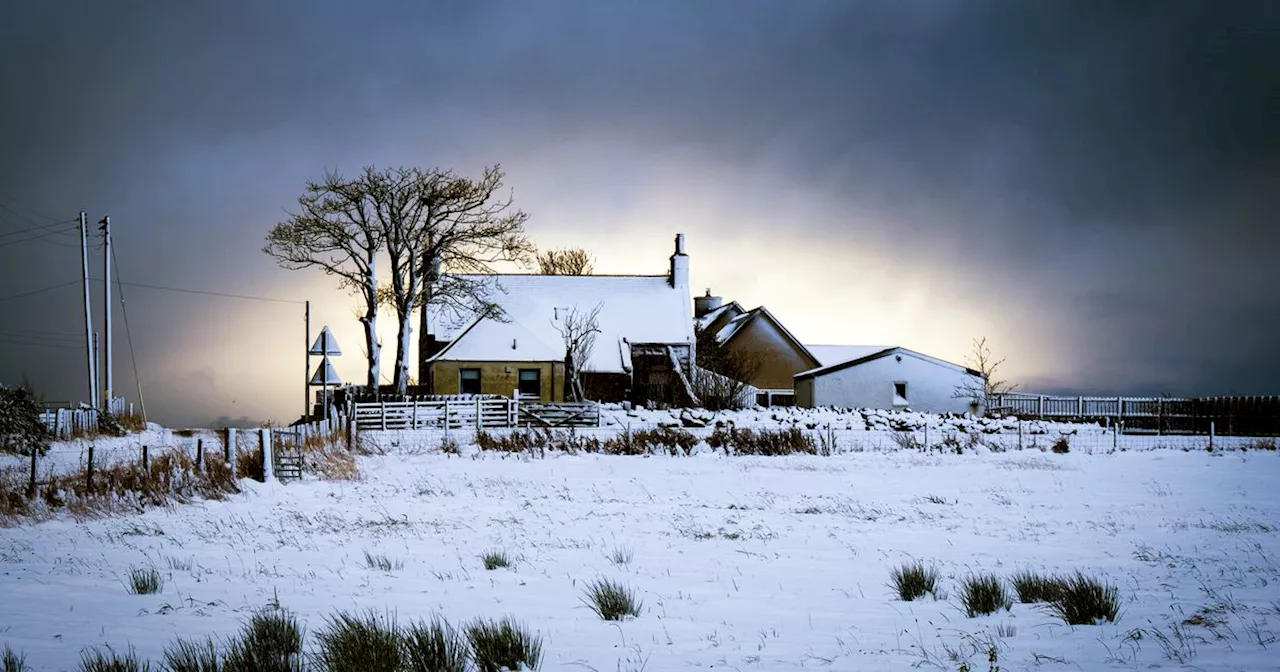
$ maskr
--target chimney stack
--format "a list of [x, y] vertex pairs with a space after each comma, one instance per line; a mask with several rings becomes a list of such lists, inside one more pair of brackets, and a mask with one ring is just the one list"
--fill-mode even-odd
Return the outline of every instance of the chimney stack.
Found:
[[689, 286], [689, 259], [685, 251], [685, 238], [684, 233], [676, 234], [675, 243], [675, 251], [670, 260], [670, 269], [669, 282], [673, 288], [687, 290]]

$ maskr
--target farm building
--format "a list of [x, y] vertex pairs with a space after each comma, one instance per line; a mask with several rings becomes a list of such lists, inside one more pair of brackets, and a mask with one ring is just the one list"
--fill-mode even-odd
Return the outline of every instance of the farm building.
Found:
[[664, 275], [565, 276], [507, 274], [463, 277], [471, 281], [490, 283], [489, 300], [501, 307], [503, 315], [498, 318], [441, 308], [430, 312], [420, 378], [431, 394], [495, 394], [510, 397], [517, 389], [522, 398], [562, 402], [566, 397], [566, 347], [562, 333], [566, 320], [598, 310], [594, 348], [582, 366], [585, 396], [592, 400], [645, 402], [682, 405], [690, 403], [689, 376], [694, 342], [691, 296], [688, 281], [689, 262], [682, 233], [676, 239], [669, 272]]
[[[977, 371], [900, 347], [887, 347], [870, 351], [851, 347], [842, 351], [851, 358], [797, 374], [794, 383], [796, 405], [804, 407], [821, 407], [907, 409], [926, 412], [979, 413], [980, 403], [964, 391], [982, 388], [982, 375]], [[829, 356], [841, 356], [834, 346], [817, 350]]]
[[749, 362], [752, 375], [744, 382], [771, 396], [775, 395], [790, 396], [795, 374], [821, 366], [823, 362], [817, 358], [787, 330], [775, 316], [762, 306], [747, 311], [735, 301], [724, 304], [708, 290], [705, 296], [695, 298], [695, 320], [701, 353], [712, 342], [730, 357]]

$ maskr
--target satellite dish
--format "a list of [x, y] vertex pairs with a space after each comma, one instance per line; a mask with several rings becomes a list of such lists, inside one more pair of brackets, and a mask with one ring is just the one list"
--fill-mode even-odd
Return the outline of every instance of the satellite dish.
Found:
[[329, 356], [340, 356], [342, 352], [336, 340], [327, 326], [325, 326], [310, 349], [308, 353], [312, 355]]
[[310, 380], [310, 385], [341, 385], [341, 380], [326, 356], [315, 371]]

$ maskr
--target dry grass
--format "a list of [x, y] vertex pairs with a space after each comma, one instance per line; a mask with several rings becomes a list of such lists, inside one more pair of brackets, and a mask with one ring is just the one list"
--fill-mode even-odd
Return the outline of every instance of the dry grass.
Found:
[[47, 518], [62, 509], [78, 517], [90, 517], [124, 511], [137, 511], [146, 507], [188, 502], [197, 499], [219, 499], [240, 490], [223, 460], [205, 460], [202, 468], [197, 468], [193, 458], [180, 449], [171, 449], [152, 458], [146, 469], [137, 461], [94, 469], [91, 481], [86, 467], [75, 473], [51, 476], [38, 484], [33, 498], [29, 494], [28, 472], [23, 469], [0, 470], [0, 526]]
[[732, 427], [728, 429], [717, 428], [707, 440], [707, 444], [714, 449], [723, 449], [726, 455], [749, 455], [772, 456], [796, 454], [817, 455], [818, 451], [816, 443], [812, 437], [798, 428], [767, 430], [737, 429]]

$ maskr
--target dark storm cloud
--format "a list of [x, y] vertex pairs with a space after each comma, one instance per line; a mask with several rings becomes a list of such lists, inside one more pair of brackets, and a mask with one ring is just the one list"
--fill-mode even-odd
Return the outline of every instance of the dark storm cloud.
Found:
[[[705, 158], [721, 181], [747, 171], [882, 215], [873, 222], [822, 219], [784, 223], [848, 248], [865, 247], [940, 267], [984, 287], [1016, 286], [990, 299], [1010, 319], [1055, 325], [1066, 361], [1052, 376], [1059, 386], [1217, 392], [1274, 390], [1280, 359], [1263, 337], [1280, 325], [1273, 270], [1279, 204], [1280, 3], [1262, 2], [703, 2], [187, 3], [17, 3], [0, 20], [0, 144], [0, 196], [43, 211], [85, 207], [128, 213], [146, 230], [133, 230], [123, 263], [152, 280], [221, 287], [266, 276], [272, 265], [256, 253], [265, 225], [296, 196], [299, 181], [325, 167], [415, 161], [410, 140], [423, 137], [443, 155], [488, 162], [582, 138], [618, 141], [635, 154], [679, 147]], [[22, 290], [63, 279], [41, 255], [0, 248], [6, 284]], [[644, 177], [621, 170], [590, 185], [605, 194]], [[172, 325], [156, 323], [150, 345], [177, 337]]]

